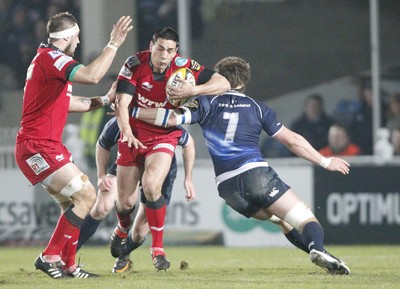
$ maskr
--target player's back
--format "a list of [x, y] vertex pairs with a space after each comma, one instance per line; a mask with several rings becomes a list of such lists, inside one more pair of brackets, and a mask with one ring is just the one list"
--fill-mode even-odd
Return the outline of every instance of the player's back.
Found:
[[264, 104], [256, 102], [251, 98], [241, 93], [234, 91], [230, 91], [226, 93], [215, 97], [205, 96], [198, 97], [199, 107], [192, 116], [192, 123], [196, 122], [199, 123], [203, 130], [203, 134], [215, 167], [215, 172], [217, 176], [224, 172], [236, 169], [247, 163], [264, 161], [258, 145], [261, 132], [264, 128], [268, 134], [272, 135], [280, 129], [281, 125], [276, 119], [274, 111], [269, 108]]

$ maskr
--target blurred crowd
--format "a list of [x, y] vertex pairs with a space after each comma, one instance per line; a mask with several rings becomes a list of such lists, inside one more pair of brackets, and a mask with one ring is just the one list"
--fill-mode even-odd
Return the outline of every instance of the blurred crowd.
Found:
[[[305, 100], [302, 113], [289, 125], [292, 130], [302, 135], [323, 155], [327, 157], [334, 156], [343, 156], [372, 155], [378, 151], [388, 155], [400, 155], [400, 93], [394, 93], [388, 96], [382, 91], [381, 96], [382, 100], [381, 105], [381, 127], [377, 136], [377, 141], [374, 147], [373, 134], [373, 108], [372, 89], [371, 82], [369, 78], [360, 79], [358, 86], [359, 88], [358, 98], [353, 100], [345, 99], [339, 100], [332, 114], [328, 114], [325, 109], [323, 95], [317, 94], [311, 94]], [[292, 157], [290, 151], [271, 138], [265, 138], [261, 144], [264, 157]], [[385, 146], [381, 148], [375, 147], [377, 144]]]
[[55, 14], [64, 11], [68, 11], [75, 15], [79, 18], [80, 6], [80, 0], [0, 0], [0, 33], [2, 41], [0, 43], [0, 64], [2, 68], [13, 75], [13, 86], [18, 87], [23, 87], [26, 76], [26, 70], [37, 51], [31, 48], [37, 47], [43, 41], [47, 40], [46, 25], [49, 18]]
[[[0, 43], [0, 70], [1, 74], [6, 75], [8, 80], [3, 81], [3, 86], [10, 86], [16, 88], [22, 88], [26, 77], [26, 70], [30, 63], [36, 52], [35, 48], [43, 41], [47, 40], [46, 28], [46, 24], [50, 17], [60, 12], [65, 11], [71, 12], [79, 20], [81, 0], [0, 0], [0, 35], [2, 40]], [[164, 26], [177, 27], [177, 17], [176, 0], [137, 0], [137, 10], [141, 12], [137, 14], [138, 25], [142, 28], [138, 30], [139, 44], [139, 50], [143, 50], [147, 49], [153, 32]], [[202, 0], [191, 0], [191, 33], [193, 39], [200, 37], [203, 33], [203, 18], [201, 14], [201, 9]], [[75, 56], [79, 60], [80, 51], [78, 46]]]

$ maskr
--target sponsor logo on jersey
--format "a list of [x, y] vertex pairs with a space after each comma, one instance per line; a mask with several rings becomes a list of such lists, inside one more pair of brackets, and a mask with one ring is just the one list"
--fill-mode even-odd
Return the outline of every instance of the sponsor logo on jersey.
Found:
[[142, 88], [148, 91], [150, 91], [153, 87], [153, 85], [152, 85], [148, 82], [143, 82], [142, 84]]
[[275, 195], [279, 193], [279, 188], [278, 190], [275, 186], [269, 194], [270, 197], [274, 197]]
[[164, 107], [168, 101], [166, 100], [163, 102], [156, 102], [147, 98], [141, 94], [139, 92], [137, 95], [137, 101], [141, 107]]
[[38, 153], [26, 160], [27, 163], [35, 173], [37, 175], [51, 167], [48, 164], [41, 155], [42, 154]]
[[166, 143], [159, 143], [161, 144], [156, 144], [158, 145], [154, 146], [152, 150], [156, 150], [158, 149], [165, 148], [173, 152], [174, 152], [174, 146], [170, 144]]
[[57, 50], [52, 50], [54, 51], [49, 51], [48, 53], [52, 58], [53, 59], [54, 59], [63, 54], [62, 52]]
[[176, 57], [175, 60], [176, 67], [177, 66], [184, 66], [188, 63], [188, 59], [180, 57]]
[[119, 74], [121, 76], [125, 78], [130, 79], [132, 77], [132, 73], [130, 69], [124, 66], [123, 66], [120, 71]]
[[201, 65], [197, 62], [195, 60], [191, 60], [191, 62], [190, 69], [195, 71], [199, 71], [201, 69]]
[[60, 155], [56, 155], [55, 159], [57, 159], [55, 160], [59, 162], [65, 159], [63, 154], [58, 154]]
[[66, 64], [72, 60], [72, 58], [68, 56], [64, 55], [60, 57], [54, 62], [54, 65], [60, 72]]

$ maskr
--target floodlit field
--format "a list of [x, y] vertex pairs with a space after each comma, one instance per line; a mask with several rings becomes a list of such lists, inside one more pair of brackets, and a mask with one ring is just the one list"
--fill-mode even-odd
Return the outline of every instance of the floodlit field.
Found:
[[[132, 270], [123, 274], [114, 274], [110, 272], [115, 260], [110, 255], [108, 247], [91, 247], [83, 248], [78, 254], [85, 270], [101, 274], [101, 278], [81, 280], [75, 279], [53, 280], [40, 271], [36, 271], [33, 265], [34, 260], [43, 248], [35, 247], [0, 247], [0, 288], [37, 288], [41, 289], [50, 288], [125, 288], [179, 288], [205, 288], [210, 289], [257, 288], [308, 289], [339, 288], [366, 288], [370, 289], [381, 288], [399, 288], [400, 246], [337, 246], [328, 248], [333, 254], [341, 257], [351, 269], [351, 274], [347, 276], [331, 276], [310, 262], [308, 256], [300, 250], [291, 248], [256, 248], [252, 249], [215, 247], [173, 247], [167, 246], [166, 251], [172, 267], [166, 272], [162, 271], [156, 272], [152, 265], [147, 248], [143, 247], [136, 250], [133, 256], [134, 266]], [[189, 266], [185, 269], [180, 269], [181, 261], [186, 261]]]

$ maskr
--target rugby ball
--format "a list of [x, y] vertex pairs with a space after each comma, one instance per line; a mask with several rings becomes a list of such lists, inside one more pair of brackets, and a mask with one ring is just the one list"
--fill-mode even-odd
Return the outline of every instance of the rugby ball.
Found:
[[[195, 77], [192, 71], [188, 68], [181, 68], [176, 70], [172, 73], [168, 79], [167, 84], [174, 87], [178, 87], [182, 84], [176, 80], [178, 79], [184, 79], [194, 86], [196, 85], [196, 82]], [[168, 92], [168, 88], [166, 86], [166, 93], [168, 101], [174, 106], [177, 107], [184, 105], [193, 101], [193, 97], [190, 97], [182, 99], [170, 99]]]

